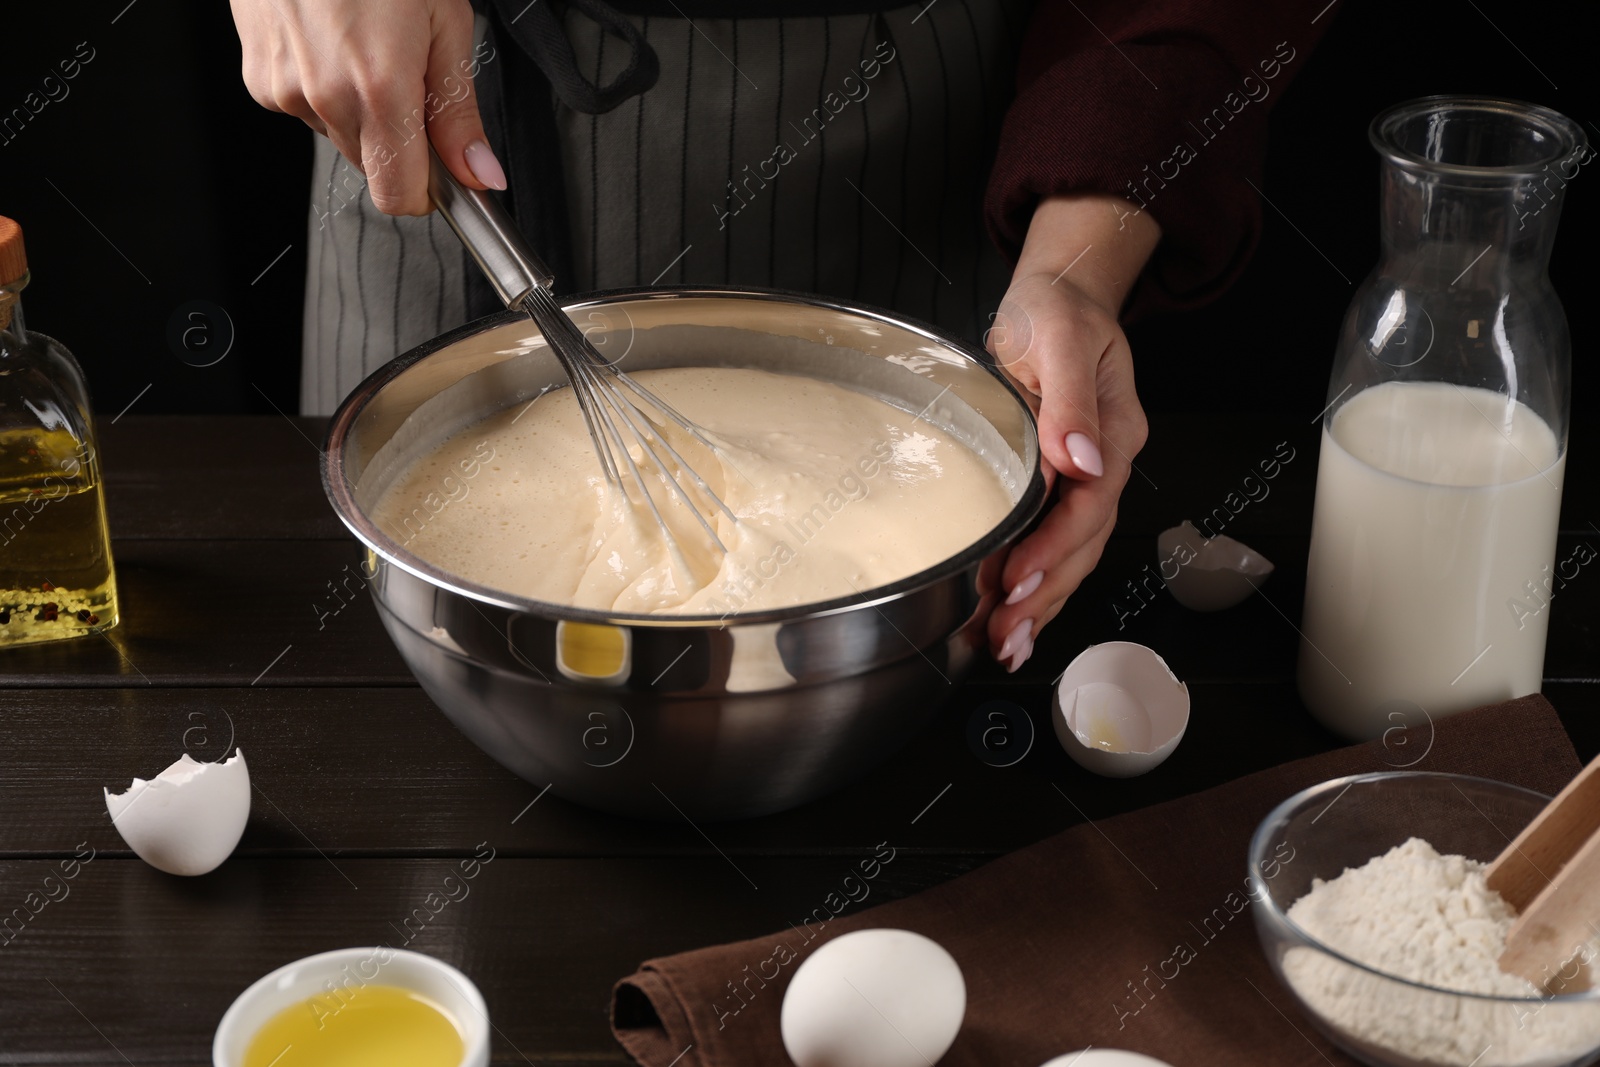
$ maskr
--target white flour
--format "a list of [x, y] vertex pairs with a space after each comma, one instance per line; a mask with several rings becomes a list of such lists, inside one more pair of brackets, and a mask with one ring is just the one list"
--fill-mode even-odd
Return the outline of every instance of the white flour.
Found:
[[[1442, 856], [1424, 840], [1416, 838], [1330, 881], [1314, 880], [1311, 891], [1287, 910], [1291, 921], [1326, 945], [1377, 970], [1426, 985], [1472, 993], [1534, 998], [1541, 994], [1531, 982], [1500, 971], [1497, 962], [1516, 914], [1485, 882], [1484, 864], [1458, 856]], [[1292, 948], [1283, 959], [1284, 974], [1297, 995], [1354, 1044], [1382, 1049], [1385, 1062], [1482, 1067], [1555, 1067], [1575, 1061], [1600, 1044], [1600, 1003], [1499, 1002], [1433, 993], [1379, 977], [1307, 948]]]

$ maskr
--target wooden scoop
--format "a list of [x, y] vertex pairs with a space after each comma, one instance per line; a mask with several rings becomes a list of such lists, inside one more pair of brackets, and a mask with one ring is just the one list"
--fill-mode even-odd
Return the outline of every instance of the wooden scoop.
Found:
[[1498, 963], [1502, 971], [1522, 976], [1550, 993], [1575, 992], [1589, 987], [1587, 959], [1579, 948], [1600, 932], [1600, 761], [1599, 757], [1582, 770], [1495, 859], [1486, 872], [1487, 886], [1496, 891], [1519, 913]]

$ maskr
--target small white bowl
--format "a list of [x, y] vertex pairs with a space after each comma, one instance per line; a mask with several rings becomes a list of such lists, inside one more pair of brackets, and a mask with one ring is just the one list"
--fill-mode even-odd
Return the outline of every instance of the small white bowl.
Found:
[[1146, 773], [1164, 761], [1174, 751], [1186, 731], [1191, 703], [1186, 685], [1177, 679], [1160, 656], [1141, 644], [1118, 641], [1089, 646], [1071, 662], [1058, 681], [1054, 692], [1052, 720], [1058, 740], [1071, 758], [1087, 770], [1106, 777], [1131, 777]]
[[242, 1067], [248, 1045], [262, 1026], [284, 1009], [328, 991], [330, 981], [335, 988], [355, 988], [367, 984], [395, 986], [422, 994], [447, 1012], [462, 1034], [464, 1052], [460, 1067], [487, 1067], [489, 1060], [489, 1021], [485, 1002], [475, 985], [459, 970], [435, 958], [417, 952], [380, 946], [336, 950], [314, 955], [286, 964], [250, 985], [232, 1004], [219, 1022], [212, 1049], [214, 1067]]

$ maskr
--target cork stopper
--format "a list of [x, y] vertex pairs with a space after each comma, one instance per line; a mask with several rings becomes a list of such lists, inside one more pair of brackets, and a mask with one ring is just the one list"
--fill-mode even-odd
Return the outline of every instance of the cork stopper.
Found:
[[0, 216], [0, 331], [9, 329], [17, 299], [13, 293], [4, 293], [4, 289], [23, 278], [27, 272], [26, 257], [20, 225], [10, 218]]
[[16, 221], [0, 215], [0, 286], [6, 286], [20, 279], [27, 270], [27, 262], [21, 227]]

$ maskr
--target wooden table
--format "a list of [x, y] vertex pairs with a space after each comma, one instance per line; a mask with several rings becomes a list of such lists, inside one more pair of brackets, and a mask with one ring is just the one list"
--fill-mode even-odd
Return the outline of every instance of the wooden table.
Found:
[[[456, 732], [414, 684], [363, 595], [336, 612], [331, 591], [356, 569], [357, 546], [334, 519], [317, 483], [318, 419], [128, 417], [102, 431], [124, 621], [108, 638], [0, 653], [0, 920], [13, 924], [0, 937], [0, 1064], [207, 1064], [213, 1027], [238, 991], [279, 964], [322, 949], [402, 940], [398, 929], [456, 864], [486, 843], [495, 856], [462, 899], [433, 914], [410, 946], [453, 962], [478, 983], [492, 1011], [496, 1063], [627, 1064], [606, 1027], [609, 988], [645, 958], [777, 930], [816, 907], [857, 859], [885, 840], [899, 851], [864, 903], [911, 894], [1076, 823], [1147, 805], [1339, 744], [1301, 709], [1292, 685], [1318, 437], [1313, 411], [1244, 418], [1156, 417], [1103, 562], [1015, 677], [989, 664], [958, 691], [936, 725], [860, 783], [798, 810], [750, 822], [704, 826], [711, 842], [683, 821], [634, 822], [575, 808], [510, 775]], [[1194, 694], [1190, 733], [1171, 760], [1147, 778], [1098, 780], [1069, 762], [1050, 732], [1048, 682], [1083, 644], [1123, 637], [1158, 649]], [[199, 880], [167, 877], [132, 857], [109, 822], [100, 790], [153, 774], [186, 750], [201, 759], [218, 757], [232, 740], [246, 752], [255, 789], [252, 821], [235, 856]], [[1226, 528], [1278, 564], [1262, 595], [1221, 615], [1189, 614], [1163, 592], [1141, 609], [1128, 587], [1148, 577], [1159, 529], [1223, 508], [1260, 461], [1294, 455]], [[1586, 759], [1600, 749], [1600, 566], [1581, 570], [1554, 603], [1545, 688]], [[1024, 759], [1000, 768], [978, 759], [966, 736], [979, 705], [997, 698], [1026, 708], [1037, 736]], [[1558, 560], [1599, 541], [1595, 452], [1578, 440], [1570, 463]], [[29, 909], [47, 875], [81, 848], [95, 853], [60, 898]]]

